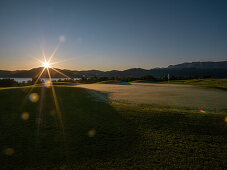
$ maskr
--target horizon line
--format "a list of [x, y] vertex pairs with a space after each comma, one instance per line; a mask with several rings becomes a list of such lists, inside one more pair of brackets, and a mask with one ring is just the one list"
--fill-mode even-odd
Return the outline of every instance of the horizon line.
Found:
[[[131, 69], [142, 69], [147, 70], [156, 69], [169, 68], [167, 67], [181, 64], [192, 63], [197, 63], [201, 62], [202, 63], [211, 62], [215, 63], [216, 62], [227, 62], [227, 60], [224, 60], [220, 61], [196, 61], [186, 62], [175, 64], [169, 64], [168, 66], [164, 67], [160, 67], [146, 68], [148, 69], [141, 67], [132, 67], [124, 69], [114, 69], [110, 70], [112, 69], [106, 70], [92, 69], [78, 70], [74, 69], [58, 68], [54, 67], [52, 68], [63, 70], [78, 71], [89, 71], [93, 70], [106, 72], [109, 71], [115, 71], [115, 70], [119, 71], [123, 71]], [[10, 70], [6, 69], [8, 70], [4, 69], [0, 69], [2, 71], [26, 71], [38, 68], [44, 68], [41, 66], [39, 67], [37, 67], [25, 69], [18, 69], [14, 70], [8, 69]]]

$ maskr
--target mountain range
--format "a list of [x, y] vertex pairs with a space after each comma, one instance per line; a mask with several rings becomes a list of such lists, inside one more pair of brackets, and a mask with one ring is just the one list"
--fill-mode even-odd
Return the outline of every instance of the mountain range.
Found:
[[[175, 65], [171, 65], [166, 68], [143, 69], [141, 68], [133, 68], [121, 71], [117, 70], [108, 71], [92, 70], [81, 71], [62, 69], [60, 69], [54, 68], [66, 75], [70, 77], [83, 77], [81, 76], [92, 77], [94, 76], [99, 77], [140, 77], [146, 75], [151, 75], [155, 77], [160, 77], [164, 75], [177, 76], [209, 76], [215, 78], [227, 78], [227, 61], [222, 61], [218, 62], [198, 62], [184, 63]], [[3, 78], [29, 78], [37, 76], [43, 68], [41, 67], [37, 67], [39, 68], [34, 68], [30, 70], [20, 70], [12, 71], [4, 70], [0, 70], [0, 77]], [[51, 76], [54, 78], [60, 78], [65, 77], [60, 74], [50, 69]], [[43, 78], [48, 77], [48, 74], [45, 70], [42, 76]]]

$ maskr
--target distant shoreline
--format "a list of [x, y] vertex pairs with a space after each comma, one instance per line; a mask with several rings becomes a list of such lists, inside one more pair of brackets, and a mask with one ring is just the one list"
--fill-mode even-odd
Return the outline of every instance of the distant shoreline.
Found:
[[[12, 79], [19, 83], [22, 83], [24, 81], [25, 82], [32, 81], [32, 78], [19, 78], [5, 77], [7, 78], [3, 77], [0, 77], [0, 81], [2, 79]], [[69, 80], [69, 78], [52, 78], [51, 77], [52, 81], [64, 80], [66, 80], [64, 79]], [[44, 81], [50, 80], [49, 79], [49, 78], [39, 78]], [[78, 80], [81, 78], [74, 78], [74, 80]]]

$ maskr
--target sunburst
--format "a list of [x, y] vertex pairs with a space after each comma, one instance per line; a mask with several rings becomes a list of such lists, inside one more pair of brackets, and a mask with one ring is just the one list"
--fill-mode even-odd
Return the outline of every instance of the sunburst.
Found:
[[51, 63], [47, 61], [46, 61], [42, 63], [43, 67], [46, 68], [51, 68]]
[[[26, 98], [30, 95], [33, 89], [36, 85], [38, 81], [41, 77], [45, 70], [47, 71], [49, 77], [51, 90], [52, 92], [54, 102], [57, 115], [58, 120], [62, 129], [63, 135], [64, 137], [64, 128], [62, 118], [62, 114], [57, 97], [56, 92], [54, 88], [54, 86], [52, 82], [52, 78], [51, 76], [50, 69], [65, 77], [73, 80], [74, 81], [73, 79], [61, 72], [53, 67], [53, 64], [55, 64], [51, 62], [53, 59], [55, 54], [61, 43], [63, 43], [62, 38], [60, 38], [59, 41], [56, 46], [54, 50], [50, 56], [49, 56], [47, 60], [44, 50], [42, 48], [43, 61], [39, 59], [35, 58], [38, 62], [39, 61], [43, 68], [37, 76], [37, 78], [36, 80], [29, 91], [27, 96]], [[42, 104], [40, 101], [40, 113], [39, 117], [41, 117], [42, 108]], [[38, 124], [37, 135], [39, 136], [40, 121]], [[65, 38], [64, 39], [65, 41]], [[43, 87], [44, 89], [44, 86]]]

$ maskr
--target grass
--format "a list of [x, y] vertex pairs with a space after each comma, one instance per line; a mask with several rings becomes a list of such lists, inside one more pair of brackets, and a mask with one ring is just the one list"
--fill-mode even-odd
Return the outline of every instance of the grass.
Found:
[[[183, 80], [172, 80], [168, 82], [169, 81], [159, 82], [158, 83], [167, 84], [178, 84], [191, 85], [203, 87], [209, 87], [222, 89], [226, 90], [227, 88], [227, 79], [213, 79], [209, 78], [211, 79], [199, 79]], [[130, 82], [131, 83], [156, 83], [158, 82], [155, 82], [143, 80], [137, 80]]]
[[[215, 168], [220, 169], [227, 168], [227, 147], [226, 143], [227, 135], [227, 129], [225, 120], [226, 114], [204, 114], [192, 112], [179, 108], [173, 109], [152, 105], [143, 105], [116, 103], [109, 104], [104, 102], [95, 100], [85, 89], [72, 87], [55, 87], [62, 114], [62, 118], [64, 126], [64, 133], [63, 133], [60, 122], [55, 111], [55, 106], [50, 88], [38, 87], [33, 91], [41, 96], [37, 104], [24, 99], [29, 88], [17, 88], [0, 90], [0, 135], [1, 156], [0, 163], [2, 169], [20, 168], [35, 169], [55, 169], [53, 168], [72, 169], [136, 169], [167, 168], [199, 168], [210, 169]], [[28, 112], [30, 116], [28, 120], [21, 119], [22, 112]], [[42, 109], [40, 113], [40, 106], [42, 102]], [[40, 128], [37, 127], [40, 120]], [[39, 136], [37, 131], [39, 128]]]
[[135, 80], [133, 81], [129, 82], [131, 83], [156, 83], [156, 82], [145, 80]]
[[[191, 80], [175, 80], [168, 82], [171, 84], [178, 84], [193, 85], [197, 86], [206, 87], [218, 88], [227, 90], [227, 79], [193, 79]], [[169, 83], [167, 82], [162, 82], [165, 83]]]
[[114, 80], [105, 80], [107, 81], [102, 81], [96, 83], [98, 84], [115, 84], [117, 82]]

